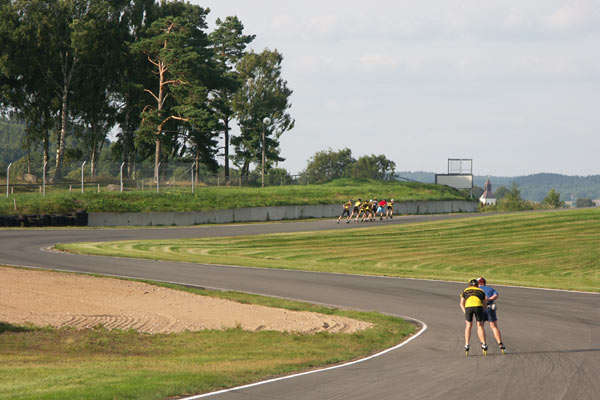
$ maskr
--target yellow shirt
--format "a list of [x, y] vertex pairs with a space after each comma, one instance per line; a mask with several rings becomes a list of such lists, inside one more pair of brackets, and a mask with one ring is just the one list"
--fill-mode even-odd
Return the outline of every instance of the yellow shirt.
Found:
[[483, 307], [483, 303], [486, 297], [485, 293], [482, 289], [473, 286], [466, 288], [463, 292], [461, 296], [466, 300], [465, 307]]

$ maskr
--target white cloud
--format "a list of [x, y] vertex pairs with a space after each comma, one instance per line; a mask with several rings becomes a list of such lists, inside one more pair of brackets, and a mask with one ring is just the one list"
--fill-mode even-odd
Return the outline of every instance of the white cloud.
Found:
[[322, 74], [324, 71], [333, 69], [337, 68], [336, 64], [336, 58], [329, 56], [325, 56], [308, 55], [290, 59], [288, 63], [287, 68], [295, 73], [318, 73]]
[[[485, 156], [491, 174], [533, 173], [532, 168], [559, 172], [600, 173], [593, 163], [600, 136], [591, 134], [600, 124], [600, 115], [596, 110], [600, 97], [600, 0], [430, 0], [422, 2], [411, 0], [373, 0], [369, 4], [356, 0], [286, 2], [270, 0], [192, 0], [213, 9], [210, 17], [236, 15], [243, 21], [247, 32], [258, 35], [253, 49], [276, 48], [284, 54], [283, 75], [293, 91], [291, 115], [297, 120], [296, 129], [282, 137], [282, 154], [287, 160], [282, 166], [294, 172], [304, 168], [306, 160], [318, 150], [348, 146], [357, 154], [382, 152], [411, 170], [444, 163], [445, 158], [464, 149], [465, 142], [479, 169]], [[562, 155], [566, 137], [579, 139], [568, 141], [572, 149], [561, 166], [544, 159], [518, 143], [543, 144], [545, 154]], [[517, 157], [509, 163], [511, 150], [523, 147], [527, 157]], [[374, 139], [364, 143], [364, 134]], [[493, 154], [488, 154], [490, 146], [495, 146]]]
[[371, 53], [369, 54], [365, 54], [359, 57], [359, 63], [361, 67], [366, 70], [383, 71], [393, 71], [397, 69], [399, 64], [398, 58], [390, 54], [380, 53]]
[[304, 27], [304, 33], [311, 37], [318, 36], [337, 35], [339, 31], [338, 27], [338, 23], [337, 19], [335, 15], [326, 15], [317, 15], [308, 17], [303, 23]]
[[555, 10], [545, 17], [544, 21], [547, 27], [556, 30], [570, 30], [588, 27], [600, 23], [600, 4], [598, 1], [590, 0], [578, 0], [567, 3]]

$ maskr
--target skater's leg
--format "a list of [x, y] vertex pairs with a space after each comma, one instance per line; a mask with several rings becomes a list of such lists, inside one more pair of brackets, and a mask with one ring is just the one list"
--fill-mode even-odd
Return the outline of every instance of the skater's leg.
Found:
[[498, 344], [502, 343], [502, 339], [500, 330], [499, 330], [497, 325], [497, 321], [493, 321], [495, 322], [490, 322], [490, 327], [496, 340]]
[[471, 335], [472, 321], [466, 321], [465, 334], [465, 345], [468, 345], [470, 342]]
[[482, 344], [486, 344], [486, 340], [484, 327], [483, 322], [477, 321], [477, 333], [480, 340]]

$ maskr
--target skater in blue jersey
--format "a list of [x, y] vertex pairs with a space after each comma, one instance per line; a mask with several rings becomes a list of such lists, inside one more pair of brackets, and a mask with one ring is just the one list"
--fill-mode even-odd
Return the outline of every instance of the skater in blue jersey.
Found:
[[483, 322], [483, 311], [486, 306], [486, 297], [484, 291], [478, 288], [478, 279], [471, 279], [469, 282], [469, 287], [465, 289], [460, 296], [460, 306], [465, 316], [466, 323], [465, 330], [465, 346], [464, 348], [468, 357], [470, 346], [470, 341], [473, 316], [476, 318], [477, 329], [477, 333], [481, 342], [481, 348], [485, 356], [487, 353], [488, 348], [486, 341], [485, 332]]
[[503, 343], [501, 333], [498, 327], [497, 321], [496, 308], [497, 307], [495, 301], [499, 298], [499, 294], [492, 286], [487, 286], [487, 281], [483, 276], [478, 279], [479, 288], [484, 291], [487, 301], [487, 305], [484, 309], [483, 321], [489, 322], [491, 329], [501, 351], [504, 353], [506, 348]]

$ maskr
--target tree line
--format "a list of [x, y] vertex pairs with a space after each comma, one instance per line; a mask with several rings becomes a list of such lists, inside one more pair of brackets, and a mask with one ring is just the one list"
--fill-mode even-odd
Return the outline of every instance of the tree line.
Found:
[[396, 166], [394, 161], [390, 160], [384, 155], [364, 155], [356, 159], [349, 148], [345, 148], [337, 151], [330, 149], [316, 152], [308, 161], [305, 169], [300, 173], [308, 178], [310, 182], [322, 183], [341, 178], [366, 178], [382, 180], [393, 180]]
[[[211, 10], [183, 1], [125, 0], [0, 0], [0, 117], [22, 120], [25, 127], [23, 146], [43, 153], [43, 163], [52, 163], [51, 175], [56, 179], [62, 179], [65, 160], [77, 152], [89, 161], [93, 177], [109, 132], [116, 132], [116, 142], [111, 147], [115, 157], [124, 163], [124, 173], [131, 177], [139, 160], [153, 159], [155, 178], [159, 172], [159, 164], [182, 158], [196, 161], [196, 168], [218, 169], [218, 158], [224, 156], [224, 176], [229, 179], [231, 162], [247, 177], [251, 165], [259, 163], [264, 153], [267, 169], [284, 160], [280, 155], [280, 136], [294, 127], [294, 119], [289, 115], [291, 90], [282, 76], [282, 53], [267, 49], [259, 53], [247, 49], [256, 36], [245, 33], [243, 24], [235, 15], [217, 19], [215, 30], [208, 32], [207, 16]], [[239, 135], [230, 135], [233, 123], [239, 124]], [[223, 145], [222, 152], [218, 145], [221, 136]]]

